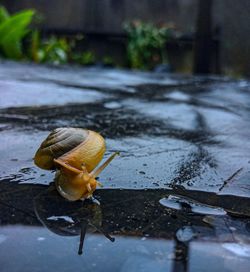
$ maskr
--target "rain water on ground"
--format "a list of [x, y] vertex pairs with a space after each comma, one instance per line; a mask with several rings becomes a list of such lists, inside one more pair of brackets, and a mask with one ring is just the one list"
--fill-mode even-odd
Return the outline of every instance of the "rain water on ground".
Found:
[[[51, 67], [3, 62], [0, 66], [0, 153], [0, 255], [1, 271], [96, 271], [236, 271], [249, 271], [250, 263], [250, 110], [250, 82], [213, 76], [207, 77], [138, 72], [125, 70], [70, 67]], [[69, 202], [59, 196], [54, 187], [54, 173], [37, 168], [33, 162], [34, 153], [49, 132], [58, 127], [81, 127], [97, 131], [105, 137], [107, 144], [106, 158], [112, 152], [119, 151], [120, 155], [100, 175], [99, 179], [104, 187], [95, 191], [93, 200]]]

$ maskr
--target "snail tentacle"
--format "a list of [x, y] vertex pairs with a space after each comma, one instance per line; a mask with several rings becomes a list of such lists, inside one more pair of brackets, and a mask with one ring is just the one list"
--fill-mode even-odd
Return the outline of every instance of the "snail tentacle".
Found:
[[91, 177], [96, 178], [107, 166], [115, 157], [115, 156], [119, 155], [119, 152], [116, 152], [114, 153], [100, 166], [96, 169], [93, 170], [90, 174]]
[[77, 174], [83, 173], [82, 172], [82, 171], [76, 168], [71, 166], [68, 164], [64, 162], [59, 159], [54, 159], [54, 161], [57, 165], [58, 164], [63, 167]]

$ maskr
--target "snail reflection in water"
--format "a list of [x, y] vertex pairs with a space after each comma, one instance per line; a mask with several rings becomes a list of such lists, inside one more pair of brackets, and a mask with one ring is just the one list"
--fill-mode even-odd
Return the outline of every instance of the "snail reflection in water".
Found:
[[80, 236], [80, 241], [79, 245], [78, 254], [81, 255], [82, 253], [83, 245], [86, 232], [90, 233], [94, 233], [98, 232], [103, 234], [103, 235], [112, 242], [114, 242], [115, 238], [110, 236], [102, 227], [102, 212], [101, 207], [98, 201], [87, 200], [83, 202], [75, 201], [77, 202], [72, 202], [64, 201], [56, 192], [55, 188], [51, 185], [49, 188], [43, 191], [34, 198], [34, 210], [37, 217], [42, 224], [52, 232], [58, 235], [63, 236]]
[[105, 140], [101, 135], [93, 131], [79, 128], [57, 128], [49, 134], [47, 138], [42, 143], [35, 155], [34, 161], [37, 166], [43, 169], [48, 170], [57, 169], [55, 180], [57, 190], [63, 197], [71, 201], [87, 198], [91, 196], [95, 190], [97, 185], [102, 185], [95, 179], [101, 172], [113, 159], [118, 153], [118, 152], [111, 155], [102, 165], [97, 168], [96, 167], [102, 159], [106, 149], [105, 146]]

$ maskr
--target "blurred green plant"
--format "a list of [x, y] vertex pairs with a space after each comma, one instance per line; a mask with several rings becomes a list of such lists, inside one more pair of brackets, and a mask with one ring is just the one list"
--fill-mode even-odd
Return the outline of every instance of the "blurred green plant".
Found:
[[48, 40], [42, 41], [41, 42], [40, 33], [36, 30], [32, 32], [30, 51], [30, 55], [32, 60], [38, 63], [66, 64], [69, 60], [69, 55], [71, 54], [72, 48], [71, 44], [64, 38], [58, 38], [54, 36], [51, 36]]
[[32, 20], [32, 18], [35, 12], [32, 10], [25, 10], [12, 15], [9, 15], [8, 11], [4, 7], [0, 7], [0, 51], [3, 56], [12, 59], [19, 59], [23, 57], [22, 44], [23, 39], [29, 32], [29, 26]]
[[156, 64], [163, 63], [167, 63], [167, 58], [164, 48], [170, 33], [171, 28], [168, 26], [157, 27], [150, 23], [144, 23], [140, 21], [132, 21], [134, 22], [125, 23], [124, 28], [128, 36], [127, 51], [127, 56], [130, 68], [149, 69], [153, 68]]
[[86, 51], [82, 53], [74, 53], [72, 56], [73, 61], [83, 65], [91, 65], [95, 63], [96, 59], [96, 58], [93, 52], [91, 51]]
[[108, 56], [104, 56], [102, 60], [103, 64], [106, 66], [114, 66], [114, 61], [112, 57], [107, 55]]
[[[73, 38], [68, 39], [61, 37], [52, 36], [43, 40], [39, 31], [35, 28], [43, 19], [42, 15], [32, 10], [24, 10], [14, 14], [10, 15], [6, 9], [2, 6], [0, 6], [0, 56], [2, 56], [11, 59], [20, 59], [22, 58], [31, 60], [38, 63], [42, 63], [63, 64], [71, 62], [75, 62], [84, 65], [93, 65], [96, 61], [96, 57], [92, 51], [78, 52], [75, 49], [77, 42], [83, 39], [83, 35], [77, 35]], [[29, 25], [30, 27], [31, 21], [34, 29], [30, 30]], [[27, 50], [23, 50], [23, 44], [26, 49]]]

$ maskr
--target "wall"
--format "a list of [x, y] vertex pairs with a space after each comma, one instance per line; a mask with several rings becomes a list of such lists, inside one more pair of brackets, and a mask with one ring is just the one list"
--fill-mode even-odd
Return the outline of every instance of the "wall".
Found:
[[214, 22], [221, 27], [221, 38], [222, 42], [221, 57], [221, 61], [223, 65], [224, 72], [235, 75], [245, 74], [243, 75], [250, 77], [250, 0], [221, 0], [219, 1], [215, 1], [214, 8]]
[[45, 28], [50, 28], [60, 30], [66, 29], [71, 30], [77, 30], [86, 32], [111, 33], [118, 33], [122, 32], [122, 25], [125, 20], [139, 19], [147, 21], [152, 21], [158, 23], [171, 21], [176, 22], [177, 26], [186, 30], [193, 29], [193, 25], [195, 17], [194, 0], [141, 0], [139, 1], [127, 0], [51, 0], [4, 0], [3, 3], [11, 11], [15, 11], [24, 8], [34, 8], [40, 12], [46, 17], [43, 26]]

